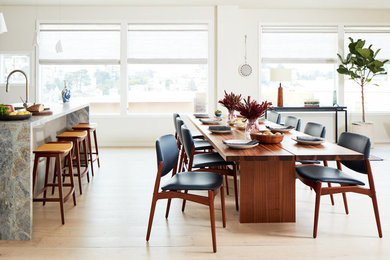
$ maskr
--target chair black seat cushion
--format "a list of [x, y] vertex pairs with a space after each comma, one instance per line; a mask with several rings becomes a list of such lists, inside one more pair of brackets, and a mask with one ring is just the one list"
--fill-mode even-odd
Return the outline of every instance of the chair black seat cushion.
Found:
[[204, 139], [204, 136], [198, 131], [193, 131], [191, 132], [192, 134], [193, 139]]
[[319, 166], [311, 165], [302, 165], [300, 166], [296, 166], [296, 171], [299, 176], [305, 179], [313, 181], [344, 184], [353, 185], [366, 185], [361, 181], [351, 177], [347, 174], [335, 168]]
[[221, 186], [223, 181], [223, 177], [217, 173], [209, 172], [181, 172], [176, 174], [163, 186], [162, 185], [162, 190], [213, 190], [217, 189]]
[[305, 164], [321, 164], [321, 162], [317, 160], [302, 160], [297, 162], [300, 162], [298, 163]]
[[196, 150], [205, 150], [214, 149], [212, 145], [206, 140], [194, 140], [195, 151]]
[[193, 160], [193, 168], [202, 168], [216, 166], [228, 165], [232, 165], [235, 163], [233, 162], [228, 162], [223, 159], [218, 153], [205, 153], [201, 154], [198, 154], [194, 155]]

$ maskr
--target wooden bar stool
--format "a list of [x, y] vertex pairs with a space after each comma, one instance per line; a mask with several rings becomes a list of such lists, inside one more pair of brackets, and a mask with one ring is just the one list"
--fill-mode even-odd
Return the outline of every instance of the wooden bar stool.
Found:
[[[74, 173], [74, 176], [78, 176], [80, 196], [82, 193], [82, 184], [81, 179], [86, 173], [87, 177], [87, 181], [89, 182], [89, 173], [87, 151], [87, 146], [86, 142], [87, 132], [85, 131], [66, 131], [56, 137], [60, 141], [69, 141], [73, 143], [73, 148], [75, 157], [77, 173]], [[81, 172], [81, 158], [80, 154], [81, 148], [81, 144], [83, 144], [83, 162], [85, 167], [83, 172]], [[54, 175], [54, 181], [52, 182], [55, 182], [55, 177]], [[66, 177], [66, 174], [62, 175]], [[54, 191], [54, 186], [53, 189], [52, 194]]]
[[[35, 196], [33, 195], [33, 202], [43, 202], [43, 206], [47, 202], [60, 202], [60, 207], [62, 224], [65, 224], [64, 209], [64, 202], [68, 200], [72, 194], [73, 198], [73, 202], [76, 206], [76, 201], [74, 181], [72, 171], [72, 167], [69, 167], [69, 171], [70, 183], [63, 182], [61, 177], [62, 173], [61, 159], [66, 158], [68, 161], [68, 165], [71, 166], [72, 164], [72, 157], [71, 153], [73, 145], [72, 142], [56, 142], [48, 143], [41, 146], [34, 151], [33, 152], [35, 155], [33, 171], [33, 194], [35, 190], [38, 171], [38, 167], [39, 161], [41, 157], [46, 158], [45, 179], [44, 187]], [[58, 176], [58, 183], [48, 183], [48, 181], [50, 170], [50, 162], [51, 158], [55, 158], [55, 170], [54, 175]], [[59, 192], [58, 197], [54, 197], [48, 198], [46, 196], [48, 187], [58, 187]], [[70, 187], [70, 190], [64, 197], [63, 192], [63, 186]], [[43, 198], [38, 198], [38, 196], [43, 193]]]
[[[88, 142], [89, 160], [91, 164], [92, 177], [94, 174], [93, 162], [97, 160], [98, 166], [100, 168], [99, 154], [98, 150], [97, 137], [96, 132], [97, 124], [95, 123], [81, 123], [73, 127], [74, 130], [80, 130], [87, 131], [88, 137]], [[95, 146], [95, 152], [92, 151], [91, 132], [93, 133]], [[95, 155], [95, 158], [93, 158], [93, 155]]]

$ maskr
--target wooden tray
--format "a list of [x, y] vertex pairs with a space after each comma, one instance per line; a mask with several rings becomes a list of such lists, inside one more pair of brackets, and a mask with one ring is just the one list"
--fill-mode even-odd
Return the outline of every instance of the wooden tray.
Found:
[[52, 115], [53, 113], [53, 111], [49, 110], [44, 110], [40, 112], [31, 112], [33, 116], [43, 116]]
[[32, 114], [27, 114], [25, 115], [12, 115], [14, 116], [7, 115], [1, 116], [0, 114], [0, 121], [8, 121], [25, 120], [31, 118]]

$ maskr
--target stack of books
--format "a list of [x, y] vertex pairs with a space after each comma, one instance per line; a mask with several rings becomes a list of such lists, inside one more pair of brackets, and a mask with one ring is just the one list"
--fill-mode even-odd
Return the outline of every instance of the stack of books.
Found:
[[312, 100], [308, 100], [304, 101], [304, 107], [319, 107], [319, 100], [313, 99]]

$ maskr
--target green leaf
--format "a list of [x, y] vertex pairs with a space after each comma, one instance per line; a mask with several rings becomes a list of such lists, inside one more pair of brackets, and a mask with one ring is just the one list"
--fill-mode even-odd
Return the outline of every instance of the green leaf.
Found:
[[357, 52], [364, 58], [368, 59], [370, 56], [370, 50], [368, 49], [357, 49]]
[[378, 49], [375, 53], [373, 57], [374, 58], [375, 58], [381, 49]]

